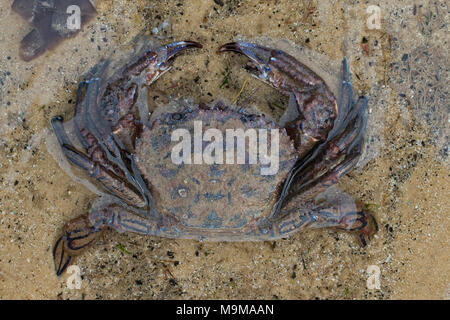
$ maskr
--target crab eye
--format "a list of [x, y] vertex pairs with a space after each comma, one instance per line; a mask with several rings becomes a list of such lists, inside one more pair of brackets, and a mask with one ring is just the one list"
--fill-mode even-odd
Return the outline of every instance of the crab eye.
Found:
[[172, 120], [181, 120], [183, 117], [184, 116], [180, 113], [173, 113], [171, 116]]

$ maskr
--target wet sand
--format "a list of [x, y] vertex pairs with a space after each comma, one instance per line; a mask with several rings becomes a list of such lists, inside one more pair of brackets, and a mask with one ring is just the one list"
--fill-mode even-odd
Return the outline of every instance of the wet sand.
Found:
[[[427, 4], [406, 0], [399, 6], [389, 1], [379, 1], [382, 17], [380, 30], [369, 30], [366, 25], [366, 4], [351, 4], [345, 1], [269, 1], [259, 4], [232, 0], [216, 1], [187, 1], [163, 2], [112, 0], [96, 1], [98, 15], [76, 36], [27, 64], [18, 57], [19, 42], [31, 27], [9, 8], [12, 1], [0, 0], [0, 7], [0, 107], [0, 183], [0, 299], [260, 299], [449, 299], [450, 282], [449, 221], [448, 103], [449, 61], [444, 48], [448, 47], [448, 7], [438, 1]], [[119, 45], [128, 42], [144, 28], [170, 40], [188, 39], [201, 42], [205, 49], [178, 57], [173, 69], [155, 84], [154, 88], [174, 97], [187, 96], [205, 104], [221, 97], [231, 101], [237, 96], [247, 76], [241, 67], [246, 59], [233, 55], [216, 55], [217, 47], [238, 37], [251, 38], [265, 36], [275, 39], [287, 39], [338, 63], [345, 56], [349, 59], [355, 95], [364, 94], [370, 96], [368, 140], [363, 164], [340, 181], [339, 188], [374, 209], [381, 229], [368, 246], [362, 249], [351, 234], [314, 230], [296, 234], [289, 239], [271, 242], [215, 243], [166, 239], [108, 232], [87, 252], [75, 261], [82, 271], [82, 285], [80, 290], [69, 289], [66, 284], [67, 275], [59, 278], [55, 275], [51, 249], [66, 222], [88, 211], [97, 196], [92, 190], [76, 182], [59, 165], [47, 148], [46, 142], [51, 134], [49, 123], [51, 117], [60, 114], [69, 120], [72, 116], [77, 84], [100, 57]], [[238, 99], [238, 104], [251, 102], [277, 117], [282, 111], [268, 109], [268, 102], [286, 106], [288, 100], [254, 79], [250, 79]], [[366, 285], [369, 265], [379, 266], [381, 273], [381, 290], [368, 289]], [[222, 86], [224, 74], [228, 74], [228, 85]]]

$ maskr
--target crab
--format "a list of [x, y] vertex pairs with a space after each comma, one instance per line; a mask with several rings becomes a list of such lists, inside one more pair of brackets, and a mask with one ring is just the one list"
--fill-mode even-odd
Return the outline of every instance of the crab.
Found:
[[[361, 96], [354, 101], [347, 59], [342, 62], [342, 82], [339, 101], [321, 77], [286, 52], [243, 41], [228, 43], [218, 48], [218, 53], [234, 52], [248, 57], [247, 70], [256, 78], [274, 87], [292, 100], [279, 122], [259, 112], [220, 101], [212, 104], [178, 103], [157, 108], [148, 120], [147, 99], [151, 84], [170, 69], [176, 56], [186, 49], [203, 47], [198, 43], [186, 40], [159, 46], [141, 39], [130, 46], [131, 50], [119, 64], [112, 59], [101, 60], [79, 85], [73, 120], [79, 148], [73, 144], [64, 128], [63, 117], [55, 116], [51, 123], [63, 153], [70, 163], [84, 171], [115, 200], [98, 209], [94, 209], [68, 222], [54, 246], [53, 255], [57, 276], [61, 275], [77, 256], [91, 246], [103, 231], [110, 228], [120, 232], [130, 232], [161, 237], [219, 241], [276, 240], [308, 228], [331, 228], [352, 232], [357, 235], [363, 246], [378, 229], [372, 213], [359, 205], [352, 207], [315, 199], [354, 167], [361, 155], [366, 125], [367, 97]], [[229, 129], [270, 129], [279, 131], [279, 171], [272, 175], [260, 175], [261, 163], [251, 164], [247, 163], [225, 164], [212, 161], [208, 163], [175, 164], [169, 155], [174, 146], [171, 135], [177, 128], [192, 132], [199, 121], [203, 124], [203, 133], [210, 127], [223, 132]]]

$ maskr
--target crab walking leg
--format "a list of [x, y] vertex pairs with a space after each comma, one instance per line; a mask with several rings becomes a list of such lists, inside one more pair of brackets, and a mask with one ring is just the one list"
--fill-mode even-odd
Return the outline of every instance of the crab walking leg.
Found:
[[73, 257], [81, 253], [92, 245], [97, 237], [101, 233], [102, 229], [95, 229], [89, 222], [87, 215], [83, 215], [68, 222], [64, 227], [63, 235], [57, 240], [53, 249], [53, 254], [55, 269], [57, 276], [60, 276], [73, 261]]
[[326, 139], [329, 131], [332, 129], [334, 120], [337, 114], [337, 105], [336, 100], [324, 81], [310, 69], [285, 52], [268, 48], [245, 42], [234, 42], [223, 45], [219, 48], [219, 52], [233, 51], [244, 55], [249, 58], [253, 65], [251, 72], [253, 76], [271, 85], [287, 96], [294, 94], [300, 116], [295, 119], [290, 119], [286, 126], [289, 135], [293, 138], [300, 158], [307, 152], [317, 143]]
[[[147, 206], [147, 200], [145, 194], [145, 187], [139, 184], [131, 174], [127, 166], [123, 160], [123, 154], [125, 151], [122, 145], [118, 146], [118, 139], [115, 139], [115, 135], [111, 131], [110, 123], [109, 119], [102, 116], [97, 102], [100, 84], [99, 85], [100, 78], [93, 78], [88, 82], [85, 95], [83, 97], [83, 101], [77, 104], [75, 122], [79, 130], [79, 135], [83, 136], [79, 141], [84, 141], [92, 146], [97, 146], [97, 154], [101, 154], [101, 158], [107, 158], [100, 162], [111, 170], [114, 166], [118, 167], [125, 178], [135, 189], [139, 190], [140, 195], [145, 203], [140, 206]], [[80, 123], [84, 126], [80, 130]], [[108, 107], [105, 112], [109, 113]], [[105, 68], [99, 68], [102, 70]], [[128, 91], [132, 91], [130, 88]]]
[[91, 246], [102, 232], [109, 227], [119, 232], [133, 232], [143, 234], [155, 233], [158, 226], [157, 221], [144, 218], [117, 205], [111, 205], [103, 209], [91, 211], [89, 214], [85, 214], [67, 223], [64, 228], [63, 235], [57, 240], [53, 250], [53, 254], [56, 272], [59, 277], [73, 261], [74, 256], [79, 255]]
[[286, 198], [286, 202], [292, 199], [307, 201], [309, 199], [313, 198], [338, 182], [340, 178], [350, 171], [358, 161], [358, 158], [354, 157], [350, 157], [349, 159], [346, 159], [332, 170], [310, 182], [306, 183], [299, 188], [297, 193], [293, 192]]
[[303, 228], [334, 228], [357, 233], [362, 245], [365, 246], [369, 238], [379, 230], [375, 219], [370, 211], [338, 203], [328, 203], [324, 205], [317, 206], [307, 199], [312, 199], [335, 183], [345, 174], [354, 167], [359, 159], [361, 152], [366, 124], [366, 116], [367, 98], [361, 97], [354, 105], [349, 108], [348, 114], [343, 117], [343, 121], [351, 124], [342, 126], [341, 130], [335, 134], [331, 141], [327, 141], [324, 148], [316, 150], [319, 155], [313, 155], [299, 168], [294, 179], [288, 183], [290, 187], [287, 195], [284, 199], [284, 207], [291, 207], [292, 205], [289, 201], [296, 203], [306, 203], [306, 208], [299, 211], [283, 208], [275, 217], [279, 222], [274, 223], [274, 232], [282, 235], [291, 233]]
[[273, 223], [273, 232], [276, 237], [284, 237], [307, 228], [332, 228], [348, 232], [356, 233], [363, 246], [367, 245], [367, 241], [378, 231], [378, 226], [374, 217], [370, 211], [359, 208], [355, 205], [349, 206], [345, 204], [335, 203], [326, 203], [318, 206], [312, 203], [308, 203], [304, 209], [294, 209], [277, 222]]
[[[305, 189], [309, 193], [314, 192], [313, 187], [319, 181], [329, 180], [336, 182], [342, 176], [352, 169], [360, 158], [367, 118], [366, 111], [367, 99], [359, 99], [356, 107], [359, 113], [350, 121], [351, 125], [345, 127], [333, 140], [325, 142], [325, 147], [321, 149], [319, 154], [310, 158], [308, 162], [304, 163], [289, 183], [290, 188], [289, 193], [290, 197], [301, 194]], [[334, 179], [329, 179], [334, 175]], [[288, 196], [285, 201], [289, 200]]]
[[352, 113], [352, 109], [355, 105], [353, 102], [353, 91], [352, 86], [350, 80], [350, 74], [349, 69], [348, 62], [345, 57], [342, 61], [342, 83], [341, 88], [339, 93], [339, 97], [338, 114], [334, 122], [332, 130], [328, 134], [327, 140], [331, 140], [342, 130], [346, 127], [347, 123], [343, 120], [350, 117], [347, 116]]
[[67, 136], [64, 130], [61, 117], [54, 117], [52, 120], [52, 124], [59, 143], [66, 158], [75, 165], [88, 172], [88, 175], [96, 179], [112, 194], [122, 199], [131, 205], [139, 207], [145, 207], [146, 202], [135, 188], [113, 172], [107, 169], [100, 164], [92, 160], [73, 146]]
[[85, 136], [82, 132], [83, 127], [82, 118], [78, 115], [82, 113], [85, 103], [87, 87], [89, 86], [89, 81], [83, 81], [78, 85], [76, 100], [73, 120], [74, 120], [75, 133], [76, 133], [78, 139], [84, 148], [86, 149], [90, 147], [90, 144], [87, 140]]
[[[135, 182], [134, 177], [132, 177], [122, 159], [119, 149], [114, 143], [113, 139], [108, 139], [110, 148], [114, 148], [116, 156], [111, 155], [108, 149], [96, 138], [101, 134], [96, 127], [102, 127], [100, 121], [104, 118], [96, 116], [96, 126], [90, 125], [95, 122], [89, 116], [93, 113], [89, 111], [89, 106], [96, 105], [99, 83], [100, 78], [92, 78], [91, 80], [83, 81], [79, 86], [77, 94], [77, 100], [75, 108], [75, 113], [74, 122], [78, 139], [87, 151], [90, 159], [94, 159], [103, 167], [107, 169], [109, 173], [116, 175], [124, 175], [129, 184], [131, 184], [133, 189], [139, 190], [140, 196], [145, 202], [140, 201], [136, 202], [138, 206], [143, 207], [147, 205], [146, 201], [145, 190], [140, 184]], [[56, 122], [62, 122], [62, 117], [56, 117], [52, 120], [52, 124], [55, 130], [60, 137], [65, 135], [62, 125]], [[114, 180], [105, 178], [104, 171], [100, 169], [98, 178], [104, 179], [101, 183], [111, 192], [111, 188], [107, 186]], [[103, 73], [104, 69], [106, 68], [107, 62], [100, 66], [90, 71], [91, 74]], [[66, 155], [68, 154], [67, 150], [67, 146], [72, 144], [65, 137], [65, 142], [61, 143], [61, 139], [58, 138]], [[135, 93], [132, 86], [128, 91], [128, 101], [133, 98]], [[80, 161], [74, 161], [73, 157], [67, 157], [74, 163], [80, 166]], [[119, 99], [119, 105], [123, 105], [123, 99]], [[84, 164], [82, 168], [89, 170]], [[62, 126], [57, 132], [57, 126]], [[76, 159], [81, 158], [77, 154]], [[66, 143], [66, 147], [62, 146]], [[72, 156], [75, 153], [71, 152]], [[118, 194], [113, 191], [113, 194]]]
[[274, 221], [282, 219], [287, 213], [281, 209], [291, 201], [295, 201], [297, 203], [307, 202], [337, 183], [342, 176], [352, 169], [359, 159], [359, 156], [347, 155], [342, 161], [338, 162], [339, 164], [334, 166], [333, 169], [320, 176], [315, 178], [311, 181], [306, 180], [304, 185], [291, 187], [291, 190], [295, 188], [294, 192], [289, 191], [283, 202], [280, 202], [280, 210], [274, 215], [269, 218], [269, 221]]
[[310, 196], [314, 196], [323, 191], [328, 187], [336, 183], [340, 177], [347, 173], [355, 166], [359, 159], [362, 147], [367, 118], [366, 112], [367, 104], [367, 99], [364, 97], [360, 97], [357, 102], [348, 109], [348, 114], [344, 116], [343, 121], [351, 123], [349, 125], [343, 126], [340, 131], [334, 134], [332, 140], [328, 139], [323, 143], [310, 150], [308, 154], [296, 164], [283, 186], [278, 202], [274, 206], [272, 212], [271, 219], [278, 219], [280, 209], [292, 199], [300, 197], [306, 200]]

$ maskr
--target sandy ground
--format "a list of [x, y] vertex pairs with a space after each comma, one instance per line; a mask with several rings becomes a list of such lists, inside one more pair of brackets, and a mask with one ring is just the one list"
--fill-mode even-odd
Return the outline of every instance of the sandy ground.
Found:
[[[0, 0], [0, 7], [0, 207], [0, 299], [216, 299], [441, 299], [450, 298], [449, 217], [448, 104], [449, 69], [448, 52], [448, 8], [443, 1], [376, 1], [381, 9], [381, 29], [368, 29], [367, 22], [367, 1], [314, 1], [272, 0], [259, 3], [234, 0], [183, 1], [105, 0], [95, 2], [98, 14], [78, 35], [33, 61], [25, 63], [18, 58], [18, 45], [31, 26], [10, 10], [11, 0]], [[51, 249], [65, 222], [89, 210], [97, 195], [71, 178], [58, 164], [49, 152], [45, 142], [50, 136], [49, 119], [59, 114], [72, 118], [76, 87], [83, 74], [111, 49], [130, 40], [143, 29], [158, 32], [157, 36], [200, 41], [206, 48], [182, 56], [175, 62], [175, 68], [154, 86], [175, 97], [189, 96], [206, 103], [219, 96], [233, 101], [246, 79], [246, 72], [240, 68], [245, 59], [232, 55], [216, 56], [217, 46], [239, 37], [252, 38], [266, 36], [275, 39], [287, 39], [320, 54], [337, 63], [345, 56], [349, 58], [355, 92], [370, 96], [368, 146], [363, 164], [340, 182], [339, 187], [372, 208], [376, 213], [381, 229], [368, 247], [362, 249], [351, 235], [329, 231], [307, 231], [277, 242], [241, 243], [201, 243], [194, 241], [172, 240], [109, 232], [90, 250], [75, 261], [82, 271], [81, 289], [68, 289], [66, 282], [67, 276], [55, 277]], [[288, 101], [251, 78], [239, 98], [238, 103], [252, 99], [264, 107], [268, 102], [286, 105]], [[370, 264], [380, 268], [380, 289], [368, 289], [366, 283]], [[228, 74], [228, 85], [222, 86], [224, 74]]]

